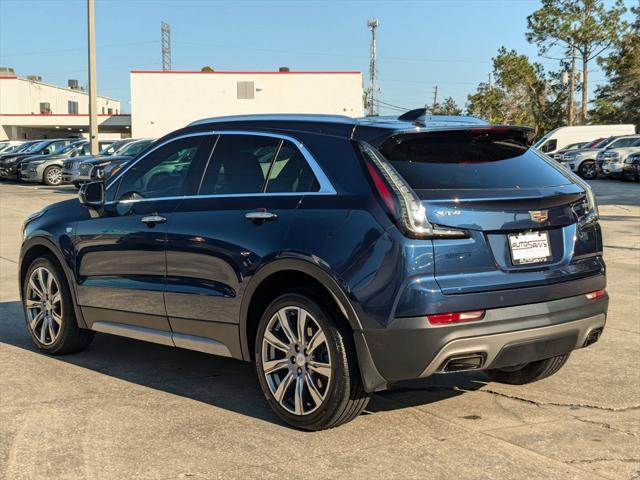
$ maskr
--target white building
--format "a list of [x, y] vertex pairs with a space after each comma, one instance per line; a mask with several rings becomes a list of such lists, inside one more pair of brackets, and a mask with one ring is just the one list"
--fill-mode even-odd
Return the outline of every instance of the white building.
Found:
[[[37, 77], [22, 78], [12, 75], [0, 76], [0, 140], [14, 140], [79, 136], [87, 136], [89, 131], [88, 100], [88, 93], [77, 86], [77, 82], [70, 80], [70, 87], [62, 87], [45, 83]], [[128, 136], [130, 132], [130, 115], [121, 114], [120, 101], [107, 97], [98, 97], [99, 131], [100, 138], [119, 138], [123, 135]]]
[[337, 114], [355, 117], [363, 116], [363, 82], [361, 73], [354, 71], [290, 71], [281, 68], [280, 71], [254, 72], [146, 71], [131, 71], [132, 134], [137, 137], [159, 137], [199, 119], [227, 115], [265, 113], [306, 113]]

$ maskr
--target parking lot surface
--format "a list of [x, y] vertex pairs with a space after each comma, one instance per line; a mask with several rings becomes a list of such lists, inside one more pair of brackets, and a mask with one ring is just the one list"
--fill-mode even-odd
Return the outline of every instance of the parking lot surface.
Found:
[[600, 206], [611, 300], [607, 327], [599, 343], [574, 353], [566, 366], [553, 377], [524, 387], [489, 383], [481, 373], [439, 376], [398, 385], [392, 390], [374, 395], [366, 413], [349, 424], [333, 430], [306, 434], [289, 428], [274, 416], [260, 392], [252, 364], [100, 334], [86, 352], [62, 357], [48, 357], [36, 351], [27, 333], [20, 304], [17, 276], [21, 224], [28, 214], [46, 205], [75, 195], [75, 189], [0, 184], [0, 477], [8, 479], [237, 478], [424, 478], [631, 479], [640, 477], [640, 184], [600, 180], [592, 182]]

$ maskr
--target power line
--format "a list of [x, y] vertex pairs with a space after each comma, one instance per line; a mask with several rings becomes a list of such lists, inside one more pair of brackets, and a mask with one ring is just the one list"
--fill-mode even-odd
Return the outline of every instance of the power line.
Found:
[[[86, 48], [76, 48], [72, 49], [66, 49], [54, 50], [42, 51], [26, 52], [15, 54], [0, 54], [0, 58], [11, 57], [17, 57], [39, 55], [45, 55], [57, 53], [77, 52], [79, 51], [81, 52], [86, 51]], [[147, 44], [158, 43], [156, 39], [155, 41], [150, 41], [134, 42], [117, 44], [105, 45], [97, 46], [96, 49], [126, 47], [130, 46]]]

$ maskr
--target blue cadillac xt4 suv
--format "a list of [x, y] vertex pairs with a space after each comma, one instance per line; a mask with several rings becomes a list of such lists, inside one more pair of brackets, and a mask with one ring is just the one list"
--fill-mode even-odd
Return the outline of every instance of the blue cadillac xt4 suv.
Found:
[[264, 115], [216, 118], [196, 122], [153, 143], [106, 183], [89, 183], [80, 190], [80, 199], [56, 203], [27, 218], [20, 262], [20, 286], [28, 329], [38, 349], [55, 356], [85, 349], [97, 331], [254, 362], [261, 388], [276, 415], [293, 426], [313, 431], [349, 422], [364, 410], [371, 394], [398, 381], [451, 372], [482, 370], [494, 381], [521, 385], [555, 374], [573, 351], [596, 342], [605, 324], [608, 301], [597, 207], [589, 185], [531, 147], [531, 129], [492, 125], [471, 117], [430, 117], [419, 109], [395, 118], [356, 119], [318, 115]]

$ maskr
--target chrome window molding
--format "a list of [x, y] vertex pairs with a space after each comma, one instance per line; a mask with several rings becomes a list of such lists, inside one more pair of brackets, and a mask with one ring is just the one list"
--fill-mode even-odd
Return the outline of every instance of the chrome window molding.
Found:
[[190, 198], [231, 198], [254, 197], [320, 195], [337, 195], [336, 191], [332, 184], [315, 159], [302, 142], [292, 136], [275, 133], [259, 132], [244, 130], [215, 130], [187, 134], [172, 138], [155, 146], [150, 150], [130, 164], [114, 178], [110, 180], [105, 190], [109, 189], [116, 184], [121, 177], [130, 169], [154, 151], [172, 142], [191, 137], [210, 135], [246, 135], [266, 137], [289, 141], [299, 149], [315, 176], [320, 186], [319, 190], [315, 192], [269, 192], [247, 193], [229, 194], [189, 195], [122, 200], [105, 201], [105, 205], [121, 203], [134, 203], [150, 201], [175, 200]]

